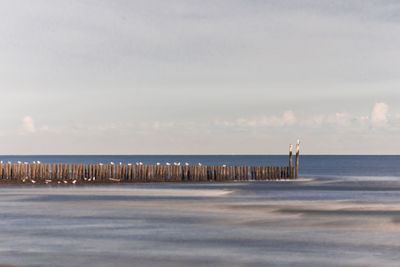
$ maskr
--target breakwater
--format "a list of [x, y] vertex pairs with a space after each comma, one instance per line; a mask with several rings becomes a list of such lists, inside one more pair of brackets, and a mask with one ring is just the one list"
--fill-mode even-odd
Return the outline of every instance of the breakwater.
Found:
[[134, 164], [115, 164], [111, 162], [107, 164], [42, 164], [40, 161], [31, 163], [25, 162], [12, 163], [10, 162], [6, 163], [0, 162], [0, 183], [41, 183], [50, 184], [105, 183], [125, 182], [123, 183], [175, 182], [211, 182], [234, 181], [252, 181], [294, 179], [298, 178], [299, 156], [299, 140], [296, 147], [296, 156], [295, 165], [293, 168], [293, 146], [290, 144], [288, 166], [203, 166], [202, 164], [194, 165], [176, 163], [172, 164], [166, 163], [164, 166], [159, 163], [155, 165], [145, 165], [141, 162]]
[[267, 180], [296, 179], [296, 172], [294, 167], [282, 166], [209, 166], [152, 165], [130, 164], [125, 165], [119, 164], [110, 164], [106, 165], [102, 164], [91, 165], [81, 164], [63, 164], [19, 163], [15, 164], [9, 163], [0, 163], [0, 179], [4, 181], [28, 183], [86, 183], [129, 182], [133, 183], [160, 182], [206, 182]]

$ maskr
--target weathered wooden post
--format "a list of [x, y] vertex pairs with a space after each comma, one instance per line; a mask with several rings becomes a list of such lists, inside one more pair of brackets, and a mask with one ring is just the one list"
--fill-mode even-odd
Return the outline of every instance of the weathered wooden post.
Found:
[[290, 144], [289, 149], [289, 176], [288, 174], [289, 178], [293, 178], [292, 168], [293, 162], [293, 146], [294, 145]]
[[295, 171], [295, 178], [298, 178], [299, 161], [300, 147], [300, 140], [297, 140], [296, 151], [296, 156]]

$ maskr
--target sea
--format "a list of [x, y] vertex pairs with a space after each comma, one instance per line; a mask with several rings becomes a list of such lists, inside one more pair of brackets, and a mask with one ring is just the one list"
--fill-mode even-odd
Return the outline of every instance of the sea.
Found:
[[[59, 267], [82, 266], [104, 267], [113, 266], [168, 266], [172, 267], [195, 266], [251, 267], [260, 266], [400, 266], [400, 156], [300, 155], [300, 175], [303, 179], [282, 182], [276, 181], [205, 183], [130, 184], [85, 186], [63, 185], [33, 186], [0, 186], [0, 266]], [[289, 157], [285, 155], [84, 155], [22, 156], [0, 156], [3, 162], [21, 162], [106, 164], [110, 162], [154, 164], [158, 162], [162, 164], [175, 162], [210, 165], [288, 165]]]
[[[31, 162], [38, 161], [51, 164], [55, 163], [76, 164], [96, 164], [100, 163], [107, 164], [111, 162], [124, 164], [141, 162], [144, 164], [162, 164], [178, 162], [182, 164], [188, 163], [194, 165], [200, 164], [215, 166], [221, 165], [234, 166], [287, 166], [289, 161], [289, 155], [28, 155], [1, 155], [0, 160], [4, 162], [10, 161], [14, 163], [19, 161], [24, 162]], [[300, 155], [299, 177], [338, 178], [354, 178], [383, 177], [400, 178], [400, 155]]]

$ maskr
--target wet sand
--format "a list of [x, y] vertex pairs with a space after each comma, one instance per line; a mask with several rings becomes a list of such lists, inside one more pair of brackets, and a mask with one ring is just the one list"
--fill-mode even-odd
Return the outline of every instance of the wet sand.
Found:
[[400, 259], [400, 180], [387, 178], [366, 179], [354, 179], [304, 179], [300, 181], [204, 184], [159, 184], [64, 187], [35, 186], [31, 187], [0, 187], [0, 264], [16, 266], [242, 266], [294, 265], [311, 266], [397, 266]]

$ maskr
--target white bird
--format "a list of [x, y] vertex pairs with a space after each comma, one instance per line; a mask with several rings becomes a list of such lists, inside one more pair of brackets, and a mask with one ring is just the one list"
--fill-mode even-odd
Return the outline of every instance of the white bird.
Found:
[[128, 162], [128, 166], [131, 166], [133, 164], [129, 163]]
[[36, 164], [36, 161], [33, 161], [33, 164]]
[[0, 164], [3, 164], [3, 161], [0, 161]]
[[31, 181], [34, 185], [36, 182], [35, 180], [31, 180]]
[[19, 161], [16, 163], [20, 164], [23, 162]]
[[157, 162], [156, 165], [159, 166], [160, 164], [161, 163]]
[[186, 162], [185, 165], [188, 166], [189, 166], [189, 163]]
[[170, 166], [170, 163], [168, 162], [167, 161], [166, 166]]
[[110, 162], [111, 165], [114, 165], [114, 162]]
[[180, 166], [181, 164], [182, 163], [178, 162], [177, 166]]
[[25, 165], [30, 164], [28, 162], [24, 162]]
[[66, 184], [69, 182], [65, 180], [63, 181], [65, 185]]
[[200, 163], [197, 164], [200, 166], [202, 166], [202, 164]]
[[119, 165], [122, 165], [122, 162], [119, 162]]
[[143, 165], [143, 163], [141, 162], [139, 162], [139, 165]]
[[77, 180], [73, 180], [72, 183], [72, 184], [76, 184]]
[[222, 167], [226, 167], [225, 163], [223, 166], [222, 164]]
[[98, 164], [101, 166], [103, 166], [103, 164], [101, 163]]
[[37, 164], [41, 164], [41, 162], [39, 161], [37, 161]]

